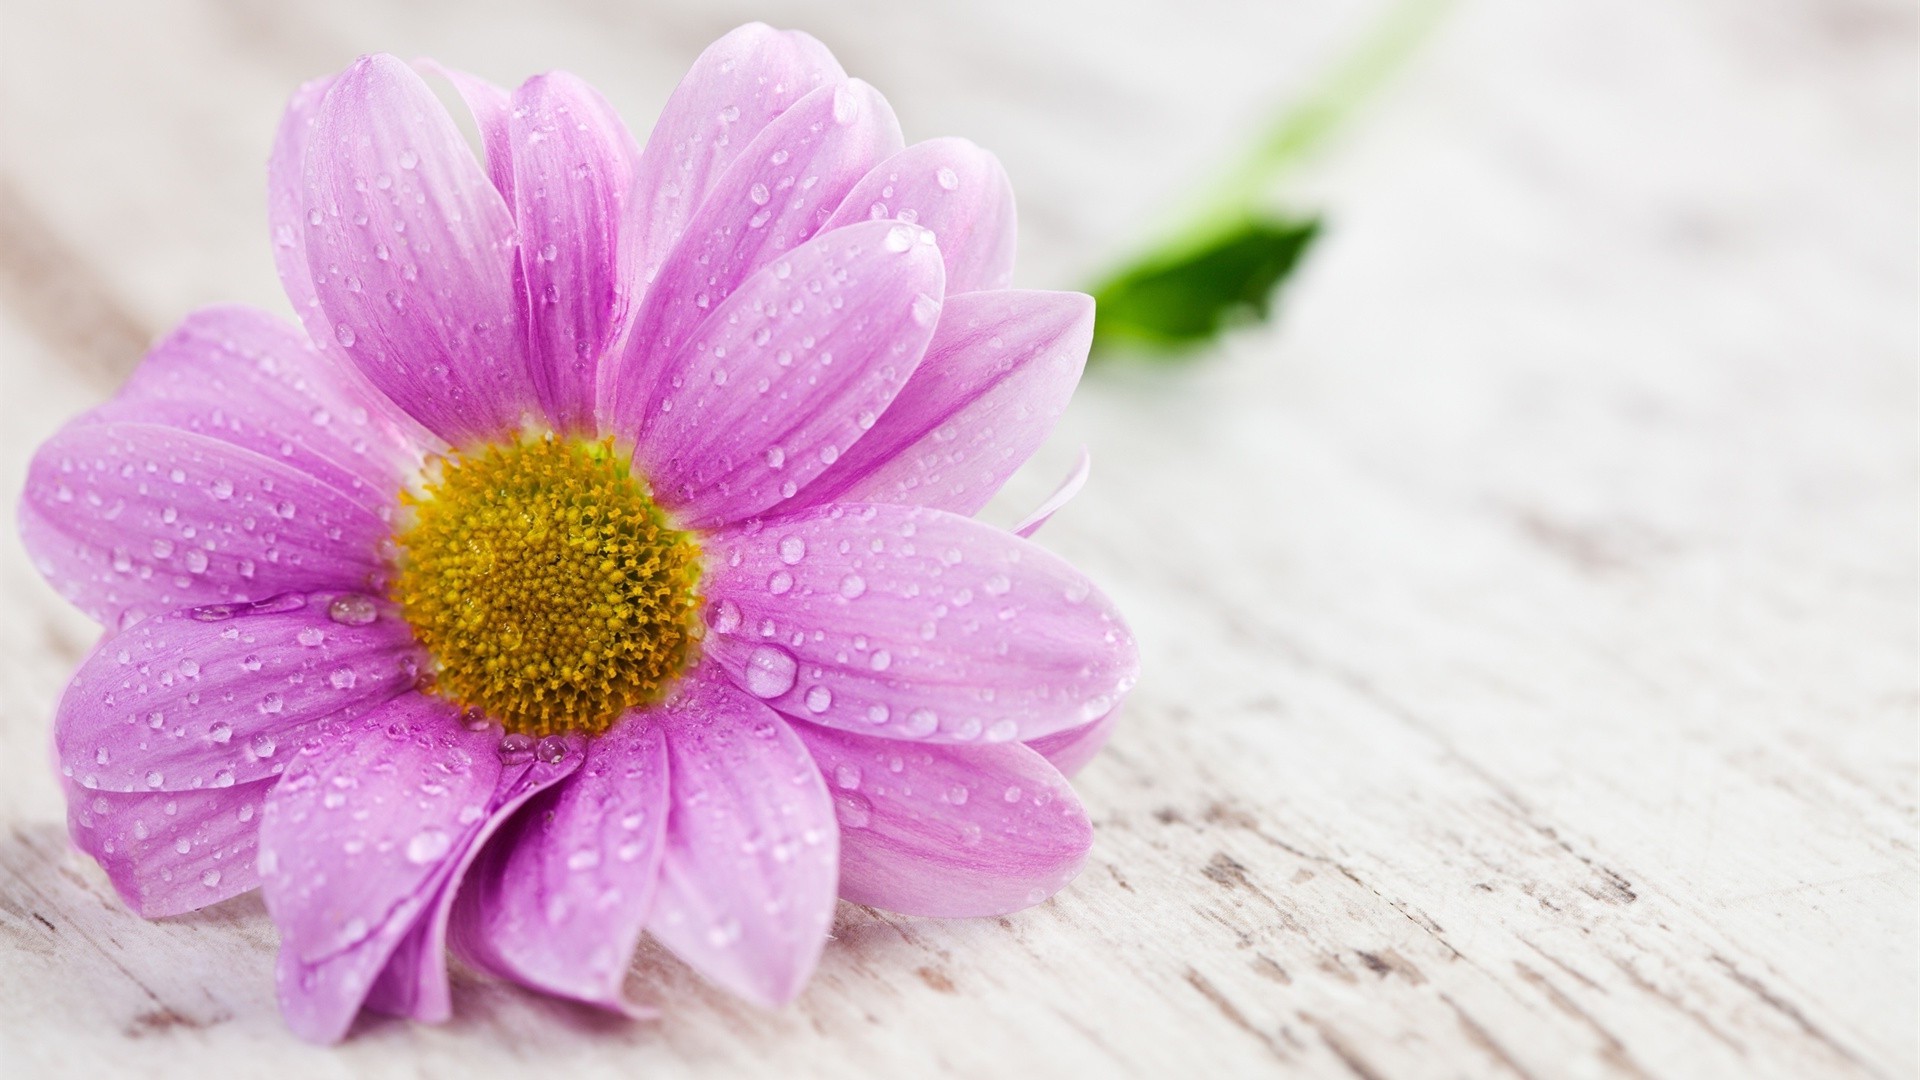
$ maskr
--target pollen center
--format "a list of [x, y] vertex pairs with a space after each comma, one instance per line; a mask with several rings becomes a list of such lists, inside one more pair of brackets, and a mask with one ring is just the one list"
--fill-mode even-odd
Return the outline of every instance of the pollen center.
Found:
[[538, 736], [568, 732], [601, 733], [625, 710], [658, 699], [687, 664], [692, 646], [700, 551], [689, 534], [672, 528], [611, 441], [589, 442], [544, 436], [447, 457], [422, 493], [402, 496], [410, 517], [396, 537], [401, 552], [391, 595], [434, 660], [431, 691], [463, 706], [480, 709], [512, 732]]

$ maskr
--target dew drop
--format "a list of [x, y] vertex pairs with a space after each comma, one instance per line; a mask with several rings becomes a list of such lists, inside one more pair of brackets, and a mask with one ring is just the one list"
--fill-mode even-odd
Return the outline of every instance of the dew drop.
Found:
[[797, 665], [793, 657], [784, 650], [772, 645], [762, 645], [755, 648], [748, 658], [745, 674], [746, 690], [763, 700], [773, 698], [790, 691], [796, 679]]
[[832, 704], [832, 694], [830, 689], [823, 685], [815, 685], [807, 691], [804, 701], [808, 710], [816, 714], [824, 713]]
[[918, 708], [909, 713], [903, 725], [903, 732], [912, 737], [921, 737], [932, 733], [938, 727], [938, 717], [932, 710], [925, 708]]
[[949, 191], [957, 190], [959, 183], [959, 179], [955, 171], [951, 167], [942, 166], [936, 170], [936, 180], [940, 187]]
[[362, 626], [370, 624], [377, 620], [379, 612], [376, 603], [371, 597], [358, 594], [343, 594], [331, 600], [328, 606], [328, 618], [335, 623], [353, 626]]
[[409, 861], [417, 865], [431, 863], [446, 855], [452, 845], [451, 838], [441, 829], [429, 828], [415, 835], [409, 842], [406, 849], [406, 855]]

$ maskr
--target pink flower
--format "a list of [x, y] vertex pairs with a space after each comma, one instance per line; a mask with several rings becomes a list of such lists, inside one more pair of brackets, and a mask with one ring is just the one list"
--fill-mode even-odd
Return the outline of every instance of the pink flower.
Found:
[[1063, 776], [1095, 751], [1138, 667], [1134, 643], [1116, 610], [1079, 572], [1025, 539], [970, 519], [1046, 436], [1077, 382], [1092, 330], [1087, 296], [1008, 290], [1015, 236], [1011, 191], [996, 159], [961, 139], [905, 147], [888, 104], [807, 36], [751, 24], [710, 46], [672, 97], [643, 151], [592, 88], [560, 72], [507, 91], [453, 72], [485, 141], [484, 167], [416, 72], [379, 55], [302, 88], [289, 106], [269, 166], [275, 259], [307, 333], [245, 307], [203, 309], [157, 345], [116, 398], [67, 425], [35, 457], [21, 513], [23, 535], [45, 577], [109, 630], [61, 699], [55, 733], [74, 837], [143, 916], [182, 913], [260, 886], [282, 940], [277, 986], [288, 1024], [310, 1040], [340, 1039], [362, 1006], [430, 1021], [448, 1015], [447, 943], [476, 966], [553, 994], [623, 1011], [622, 977], [644, 930], [716, 984], [764, 1005], [797, 995], [820, 957], [837, 896], [918, 916], [989, 916], [1040, 902], [1073, 878], [1091, 839], [1089, 821]]

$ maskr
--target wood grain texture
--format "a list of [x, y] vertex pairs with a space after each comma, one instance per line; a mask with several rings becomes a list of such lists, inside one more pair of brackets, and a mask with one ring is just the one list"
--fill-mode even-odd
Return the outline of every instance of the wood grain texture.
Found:
[[[1295, 201], [1328, 208], [1332, 227], [1274, 329], [1250, 331], [1186, 368], [1115, 365], [1091, 373], [1058, 436], [992, 512], [1010, 521], [1090, 445], [1094, 482], [1040, 536], [1116, 595], [1142, 638], [1145, 673], [1112, 746], [1078, 780], [1098, 835], [1083, 877], [1047, 905], [1001, 920], [927, 922], [843, 906], [818, 977], [796, 1005], [768, 1014], [731, 1001], [649, 946], [632, 975], [664, 1020], [627, 1025], [461, 973], [454, 1022], [437, 1029], [370, 1020], [336, 1050], [294, 1043], [271, 1000], [275, 933], [256, 897], [154, 923], [127, 913], [91, 862], [69, 850], [44, 747], [54, 700], [95, 631], [40, 582], [14, 544], [0, 546], [0, 1075], [373, 1076], [766, 1074], [1896, 1077], [1919, 1070], [1916, 601], [1916, 15], [1898, 0], [1706, 0], [1684, 5], [1468, 3], [1381, 108], [1298, 181]], [[281, 309], [265, 236], [262, 164], [280, 104], [295, 83], [370, 49], [432, 55], [507, 82], [548, 66], [578, 70], [642, 127], [703, 43], [748, 17], [811, 29], [892, 99], [912, 138], [962, 133], [1002, 153], [1022, 198], [1022, 285], [1068, 288], [1129, 245], [1372, 13], [1351, 5], [1010, 3], [858, 12], [822, 4], [515, 5], [204, 2], [56, 5], [0, 0], [0, 497], [11, 508], [32, 447], [125, 376], [144, 341], [199, 303], [236, 299]]]

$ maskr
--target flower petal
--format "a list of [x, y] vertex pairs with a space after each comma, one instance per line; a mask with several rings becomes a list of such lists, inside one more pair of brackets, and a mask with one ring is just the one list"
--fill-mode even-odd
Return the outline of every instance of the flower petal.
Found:
[[221, 440], [292, 465], [378, 513], [390, 508], [406, 476], [421, 465], [424, 448], [439, 449], [439, 442], [351, 372], [315, 352], [299, 329], [257, 309], [234, 305], [196, 310], [150, 351], [114, 398], [85, 415], [86, 422], [120, 421], [166, 425]]
[[622, 259], [632, 260], [621, 237], [639, 151], [617, 114], [595, 90], [571, 74], [556, 72], [528, 80], [514, 93], [510, 119], [515, 220], [520, 234], [520, 269], [527, 302], [529, 345], [534, 379], [543, 407], [557, 430], [586, 432], [593, 427], [596, 378], [601, 356], [610, 348], [627, 312], [632, 272], [623, 272]]
[[315, 348], [324, 352], [332, 347], [334, 331], [321, 312], [308, 260], [307, 239], [309, 206], [304, 177], [305, 159], [322, 102], [338, 77], [330, 75], [304, 82], [289, 100], [277, 130], [268, 165], [268, 213], [276, 269], [296, 316], [305, 326]]
[[825, 508], [709, 537], [705, 654], [751, 693], [788, 714], [842, 729], [889, 738], [950, 742], [1025, 740], [1073, 727], [1100, 717], [1133, 684], [1138, 664], [1134, 640], [1113, 604], [1072, 567], [1043, 548], [972, 519], [924, 508], [855, 504]]
[[[471, 730], [462, 723], [456, 706], [413, 693], [364, 716], [326, 725], [306, 741], [263, 807], [258, 864], [266, 905], [283, 937], [276, 978], [284, 1016], [297, 1035], [326, 1043], [341, 1037], [397, 952], [404, 951], [382, 990], [383, 1005], [431, 1018], [444, 1006], [444, 959], [436, 943], [457, 877], [471, 851], [513, 806], [572, 767], [564, 749], [549, 770], [534, 774], [532, 752], [504, 762], [498, 729]], [[425, 919], [427, 939], [408, 940]]]
[[715, 183], [711, 195], [691, 219], [687, 230], [649, 284], [624, 348], [602, 381], [602, 425], [628, 437], [651, 418], [648, 407], [662, 398], [673, 377], [662, 368], [753, 272], [813, 237], [861, 176], [900, 147], [899, 124], [883, 98], [867, 84], [854, 80], [817, 88], [767, 125]]
[[376, 550], [389, 531], [386, 522], [346, 494], [292, 467], [221, 440], [159, 425], [81, 421], [64, 428], [42, 445], [31, 464], [19, 515], [22, 537], [40, 572], [68, 599], [108, 627], [129, 625], [144, 615], [203, 604], [246, 602], [287, 591], [366, 590], [383, 571]]
[[720, 680], [698, 674], [687, 677], [680, 697], [659, 711], [669, 750], [672, 801], [660, 885], [647, 926], [654, 936], [702, 975], [738, 996], [771, 1007], [793, 999], [807, 981], [823, 948], [835, 903], [839, 836], [826, 788], [808, 753], [785, 720]]
[[803, 32], [775, 30], [760, 22], [738, 27], [712, 44], [700, 55], [667, 102], [641, 154], [632, 202], [639, 231], [634, 244], [640, 262], [637, 282], [650, 283], [725, 170], [767, 124], [816, 87], [845, 80], [845, 73], [824, 45]]
[[1083, 294], [1001, 290], [949, 296], [921, 366], [867, 435], [796, 501], [803, 505], [857, 501], [920, 504], [968, 515], [980, 510], [1049, 435], [1077, 385], [1090, 347], [1093, 322], [1092, 300]]
[[517, 430], [537, 406], [513, 281], [516, 247], [514, 223], [504, 200], [483, 173], [447, 113], [418, 74], [391, 56], [369, 56], [349, 67], [326, 94], [305, 158], [308, 258], [319, 303], [334, 340], [373, 383], [431, 431], [457, 446]]
[[584, 759], [585, 740], [576, 736], [547, 740], [543, 745], [554, 747], [552, 759], [539, 759], [503, 770], [501, 785], [494, 795], [481, 828], [463, 845], [457, 859], [450, 856], [450, 867], [434, 898], [429, 914], [417, 922], [394, 950], [364, 1001], [367, 1008], [424, 1022], [441, 1023], [452, 1015], [447, 965], [447, 940], [451, 924], [453, 905], [476, 858], [490, 846], [489, 840], [501, 826], [518, 816], [526, 803], [570, 777]]
[[1034, 750], [1019, 744], [972, 747], [914, 746], [798, 722], [791, 726], [830, 783], [841, 832], [840, 896], [854, 902], [921, 917], [975, 917], [1005, 914], [1044, 901], [1076, 875], [1092, 840], [1092, 828], [1083, 806], [1062, 775]]
[[1117, 704], [1100, 718], [1086, 724], [1034, 739], [1027, 743], [1029, 747], [1043, 756], [1063, 775], [1072, 776], [1087, 764], [1107, 742], [1119, 717], [1121, 707]]
[[893, 222], [869, 222], [822, 235], [750, 278], [663, 369], [665, 393], [652, 408], [634, 456], [664, 503], [695, 528], [735, 521], [766, 511], [800, 490], [857, 440], [900, 390], [919, 362], [938, 316], [942, 267], [924, 229]]
[[144, 918], [157, 918], [195, 910], [248, 891], [260, 884], [255, 865], [260, 810], [273, 782], [261, 781], [216, 790], [128, 794], [88, 791], [67, 780], [68, 824], [73, 843], [99, 862], [128, 906]]
[[1070, 502], [1082, 490], [1090, 475], [1091, 465], [1091, 455], [1083, 445], [1074, 467], [1050, 495], [1037, 507], [1011, 529], [1014, 534], [1023, 538], [1029, 538], [1050, 520], [1052, 516]]
[[292, 754], [278, 752], [292, 745], [304, 730], [332, 715], [363, 713], [412, 688], [422, 659], [406, 626], [391, 609], [367, 596], [288, 593], [259, 603], [208, 606], [155, 616], [103, 641], [74, 675], [59, 703], [54, 735], [62, 772], [84, 788], [121, 792], [174, 791], [231, 786], [279, 775]]
[[447, 80], [467, 107], [479, 132], [488, 177], [509, 207], [514, 203], [514, 158], [511, 131], [512, 96], [507, 90], [471, 73], [446, 67], [430, 59], [418, 59], [414, 66], [419, 72]]
[[534, 988], [634, 1016], [649, 1012], [626, 1002], [621, 994], [627, 966], [651, 910], [663, 852], [668, 811], [668, 764], [664, 732], [648, 710], [632, 714], [587, 747], [585, 764], [569, 782], [535, 799], [487, 849], [468, 876], [455, 905], [452, 933], [455, 949], [469, 964]]
[[946, 263], [948, 295], [1006, 288], [1011, 281], [1016, 250], [1017, 230], [1012, 184], [996, 156], [967, 140], [949, 137], [916, 143], [878, 165], [857, 184], [825, 224], [824, 231], [865, 220], [893, 218], [921, 225], [934, 233]]

